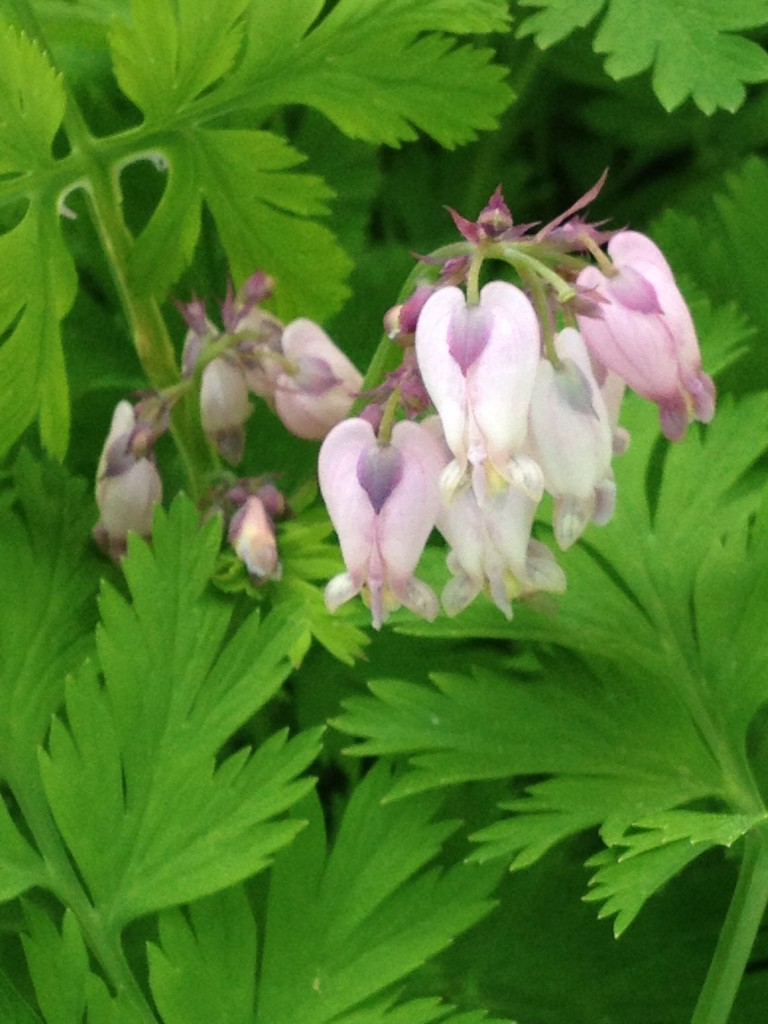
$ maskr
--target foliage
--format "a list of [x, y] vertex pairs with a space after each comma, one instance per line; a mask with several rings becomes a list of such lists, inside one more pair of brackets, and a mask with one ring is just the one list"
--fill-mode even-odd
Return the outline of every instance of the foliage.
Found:
[[[768, 377], [761, 344], [768, 331], [767, 3], [678, 0], [284, 0], [13, 0], [0, 14], [0, 1021], [16, 1024], [587, 1024], [758, 1024], [768, 998], [768, 806], [768, 590]], [[565, 593], [516, 600], [511, 624], [483, 593], [460, 617], [427, 623], [402, 610], [377, 634], [361, 601], [329, 614], [322, 589], [344, 566], [315, 484], [317, 444], [289, 435], [266, 404], [253, 411], [240, 474], [225, 470], [196, 420], [200, 377], [178, 372], [187, 326], [176, 307], [196, 297], [230, 302], [259, 269], [276, 278], [268, 316], [320, 320], [374, 387], [394, 346], [380, 343], [382, 313], [432, 270], [410, 259], [451, 241], [446, 205], [473, 219], [501, 181], [516, 224], [557, 216], [610, 165], [610, 176], [589, 212], [650, 233], [667, 255], [694, 315], [705, 367], [718, 380], [718, 415], [673, 446], [660, 436], [656, 410], [630, 398], [621, 411], [632, 445], [616, 462], [616, 515], [558, 556], [569, 582]], [[116, 564], [99, 553], [92, 485], [115, 402], [187, 387], [155, 449], [166, 493], [147, 539], [132, 534]], [[274, 533], [280, 568], [266, 579], [248, 571], [226, 533], [236, 482], [254, 495], [276, 487], [286, 497]], [[448, 576], [443, 545], [433, 540], [417, 573], [439, 592]], [[535, 535], [551, 543], [553, 509], [544, 507]]]

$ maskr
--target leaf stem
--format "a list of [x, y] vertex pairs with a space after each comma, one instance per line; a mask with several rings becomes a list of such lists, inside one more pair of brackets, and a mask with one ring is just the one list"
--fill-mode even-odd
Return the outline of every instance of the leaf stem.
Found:
[[157, 1019], [127, 962], [118, 935], [108, 931], [98, 910], [90, 901], [72, 866], [42, 790], [38, 784], [22, 784], [18, 778], [33, 778], [29, 771], [14, 773], [8, 781], [45, 864], [49, 877], [51, 890], [64, 905], [74, 913], [86, 942], [98, 960], [117, 994], [123, 993], [136, 1009], [143, 1024], [157, 1024]]
[[727, 1024], [768, 900], [768, 831], [763, 827], [755, 829], [747, 835], [738, 878], [729, 909], [703, 986], [690, 1024]]

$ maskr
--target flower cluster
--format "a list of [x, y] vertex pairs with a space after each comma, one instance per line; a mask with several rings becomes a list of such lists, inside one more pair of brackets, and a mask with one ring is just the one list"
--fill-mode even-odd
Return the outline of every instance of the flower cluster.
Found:
[[[515, 597], [536, 591], [563, 591], [566, 579], [550, 548], [531, 537], [535, 513], [545, 493], [552, 497], [555, 543], [564, 550], [575, 542], [590, 522], [601, 526], [612, 517], [616, 496], [611, 461], [629, 442], [617, 419], [626, 385], [658, 405], [662, 430], [670, 440], [682, 439], [692, 418], [707, 423], [715, 412], [715, 386], [703, 371], [692, 319], [664, 256], [650, 239], [633, 231], [605, 232], [578, 214], [597, 195], [602, 180], [564, 214], [537, 231], [535, 225], [515, 225], [499, 189], [474, 223], [451, 211], [464, 240], [422, 259], [427, 268], [438, 266], [438, 276], [420, 281], [410, 298], [387, 313], [384, 327], [404, 351], [401, 366], [374, 392], [360, 417], [339, 423], [325, 438], [319, 460], [320, 487], [341, 545], [347, 571], [327, 584], [326, 601], [331, 610], [360, 592], [370, 607], [375, 628], [400, 604], [431, 620], [439, 610], [437, 595], [413, 574], [434, 525], [450, 545], [447, 563], [452, 577], [441, 597], [447, 614], [457, 614], [483, 590], [509, 619]], [[496, 278], [480, 287], [481, 267], [492, 259], [514, 269], [518, 283]]]
[[[128, 533], [150, 534], [153, 505], [161, 500], [162, 484], [153, 451], [154, 442], [169, 428], [172, 408], [186, 392], [198, 389], [201, 427], [215, 449], [231, 466], [241, 463], [245, 445], [245, 425], [251, 414], [251, 394], [267, 402], [288, 430], [302, 438], [320, 440], [348, 414], [362, 384], [361, 374], [316, 322], [301, 317], [285, 325], [259, 305], [271, 295], [273, 280], [260, 271], [249, 278], [236, 296], [230, 288], [221, 307], [222, 331], [208, 318], [204, 304], [196, 299], [179, 307], [188, 328], [183, 349], [179, 384], [143, 397], [134, 407], [128, 400], [118, 403], [97, 471], [96, 497], [100, 518], [93, 535], [101, 548], [116, 559], [124, 553]], [[229, 520], [229, 540], [254, 582], [281, 576], [273, 525], [286, 513], [284, 500], [271, 483], [224, 474], [210, 486], [207, 507], [224, 513]]]

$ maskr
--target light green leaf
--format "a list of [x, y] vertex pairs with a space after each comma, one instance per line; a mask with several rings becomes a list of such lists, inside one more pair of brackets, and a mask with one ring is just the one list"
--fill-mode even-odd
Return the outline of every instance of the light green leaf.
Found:
[[0, 681], [0, 775], [24, 786], [27, 771], [36, 772], [34, 754], [63, 698], [67, 673], [78, 666], [93, 645], [92, 628], [96, 618], [95, 601], [99, 567], [90, 550], [90, 530], [96, 513], [85, 493], [83, 482], [68, 477], [60, 467], [36, 462], [24, 451], [13, 470], [15, 505], [0, 510]]
[[[380, 800], [392, 783], [387, 767], [380, 765], [367, 775], [353, 793], [332, 849], [326, 856], [322, 812], [316, 800], [300, 809], [312, 819], [309, 827], [275, 863], [271, 878], [257, 1021], [273, 1024], [313, 1024], [341, 1020], [351, 1024], [363, 1019], [357, 1007], [402, 978], [488, 912], [487, 894], [493, 884], [492, 876], [460, 864], [444, 872], [426, 868], [456, 824], [431, 821], [438, 803], [426, 796], [385, 806]], [[395, 1010], [392, 1020], [401, 1021]]]
[[502, 81], [503, 71], [489, 63], [490, 52], [467, 46], [455, 47], [452, 34], [504, 31], [508, 23], [507, 5], [499, 0], [441, 0], [437, 3], [423, 3], [418, 0], [342, 0], [300, 40], [292, 30], [289, 38], [283, 37], [283, 50], [263, 67], [264, 50], [258, 49], [243, 64], [227, 88], [239, 97], [249, 94], [265, 104], [301, 103], [318, 109], [349, 136], [392, 145], [415, 138], [418, 128], [448, 147], [474, 139], [478, 131], [493, 128], [512, 95]]
[[135, 537], [123, 564], [133, 604], [106, 586], [101, 597], [102, 626], [97, 641], [104, 683], [93, 664], [86, 664], [67, 687], [66, 722], [53, 720], [47, 752], [41, 752], [41, 771], [54, 816], [100, 912], [114, 929], [151, 910], [204, 897], [261, 870], [302, 826], [279, 816], [311, 788], [312, 780], [298, 777], [317, 754], [319, 731], [304, 733], [291, 740], [278, 732], [255, 750], [240, 749], [221, 760], [221, 745], [276, 692], [291, 668], [287, 657], [301, 628], [276, 612], [261, 623], [255, 614], [224, 644], [232, 608], [206, 586], [220, 546], [221, 524], [215, 519], [200, 527], [195, 506], [182, 495], [167, 516], [159, 509], [154, 524], [152, 548]]
[[292, 171], [305, 157], [272, 133], [231, 130], [199, 131], [192, 145], [200, 185], [215, 220], [236, 281], [241, 281], [259, 267], [276, 276], [275, 312], [287, 320], [301, 314], [320, 320], [338, 309], [349, 291], [344, 283], [352, 265], [328, 228], [308, 218], [326, 215], [332, 193], [319, 177]]
[[235, 887], [190, 905], [185, 913], [178, 909], [166, 910], [159, 918], [159, 946], [153, 943], [148, 946], [150, 980], [153, 996], [166, 1024], [246, 1024], [253, 1019], [256, 966], [256, 927], [244, 889]]
[[242, 18], [248, 0], [142, 0], [132, 0], [130, 20], [115, 20], [110, 36], [110, 42], [115, 72], [122, 91], [143, 111], [147, 123], [152, 124], [165, 121], [174, 114], [185, 109], [192, 101], [222, 78], [232, 67], [242, 42], [243, 30]]
[[36, 885], [44, 885], [48, 881], [45, 865], [18, 831], [10, 816], [4, 799], [0, 795], [0, 902], [12, 899]]
[[59, 325], [74, 301], [77, 281], [73, 261], [63, 242], [58, 214], [53, 201], [31, 203], [22, 221], [0, 237], [0, 335], [5, 331], [9, 334], [0, 347], [0, 458], [4, 455], [38, 415], [41, 441], [53, 457], [63, 458], [68, 446], [70, 421], [68, 388]]
[[26, 927], [22, 940], [37, 1000], [47, 1024], [70, 1024], [81, 1021], [86, 1005], [85, 981], [88, 970], [88, 953], [77, 922], [71, 911], [67, 910], [64, 915], [61, 932], [43, 910], [28, 902], [23, 905]]
[[[609, 0], [605, 16], [594, 38], [594, 50], [606, 55], [606, 72], [617, 81], [653, 67], [653, 89], [665, 109], [672, 111], [690, 96], [705, 114], [711, 114], [718, 108], [734, 111], [745, 101], [745, 83], [765, 81], [768, 77], [768, 56], [760, 45], [735, 33], [757, 28], [768, 22], [768, 4], [763, 0], [737, 0], [727, 4], [714, 0]], [[519, 34], [535, 36], [540, 46], [548, 46], [589, 23], [605, 5], [605, 0], [520, 0], [522, 6], [542, 8], [523, 22]]]
[[0, 174], [23, 174], [52, 163], [51, 145], [64, 115], [65, 95], [61, 79], [35, 43], [9, 25], [4, 25], [0, 20]]

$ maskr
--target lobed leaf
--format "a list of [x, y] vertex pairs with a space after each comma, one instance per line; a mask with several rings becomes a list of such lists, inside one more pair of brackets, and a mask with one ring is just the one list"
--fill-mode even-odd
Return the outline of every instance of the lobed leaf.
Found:
[[[306, 809], [311, 826], [278, 858], [272, 871], [256, 1020], [280, 1024], [320, 1024], [330, 1020], [357, 1024], [358, 1020], [409, 1021], [418, 1005], [382, 1014], [383, 1005], [366, 1002], [399, 980], [490, 910], [486, 896], [493, 883], [491, 875], [459, 865], [444, 872], [426, 868], [456, 824], [431, 821], [437, 806], [435, 799], [424, 796], [397, 804], [382, 805], [381, 798], [392, 784], [387, 767], [379, 764], [354, 790], [332, 849], [326, 854], [321, 808], [315, 799]], [[362, 1016], [369, 1005], [378, 1006], [378, 1015]]]
[[301, 822], [279, 817], [311, 788], [312, 780], [298, 777], [318, 753], [318, 730], [289, 739], [277, 733], [252, 752], [246, 748], [222, 755], [222, 745], [276, 692], [290, 670], [289, 654], [301, 628], [277, 612], [262, 622], [253, 614], [225, 644], [231, 609], [206, 586], [218, 553], [221, 525], [216, 519], [199, 528], [197, 511], [189, 500], [180, 496], [167, 516], [159, 509], [154, 525], [153, 548], [133, 537], [124, 566], [132, 603], [107, 586], [103, 589], [98, 647], [103, 682], [94, 663], [86, 664], [67, 687], [66, 722], [54, 719], [47, 749], [40, 754], [42, 776], [54, 816], [99, 911], [114, 930], [148, 911], [206, 896], [259, 871], [301, 829]]
[[[716, 0], [644, 0], [643, 4], [628, 0], [608, 0], [607, 10], [594, 38], [594, 51], [606, 54], [605, 69], [617, 81], [653, 67], [653, 88], [666, 110], [672, 111], [690, 96], [705, 114], [712, 114], [719, 107], [733, 112], [744, 103], [746, 84], [768, 79], [768, 56], [760, 45], [735, 33], [760, 27], [768, 23], [768, 4], [763, 0], [743, 0], [725, 5]], [[522, 6], [540, 9], [524, 20], [518, 32], [522, 35], [534, 35], [540, 47], [547, 47], [589, 24], [606, 6], [606, 0], [520, 0]]]
[[92, 630], [96, 615], [94, 599], [98, 583], [98, 565], [90, 550], [90, 529], [95, 516], [91, 501], [85, 497], [83, 482], [69, 477], [55, 464], [38, 463], [23, 451], [14, 466], [14, 504], [0, 509], [0, 666], [0, 775], [22, 785], [29, 781], [25, 773], [35, 771], [34, 753], [63, 697], [67, 673], [77, 667], [93, 645]]
[[142, 111], [148, 124], [162, 123], [184, 109], [202, 93], [219, 81], [231, 69], [242, 43], [244, 25], [243, 18], [249, 0], [131, 0], [129, 19], [116, 19], [109, 36], [115, 73], [122, 90]]
[[66, 99], [61, 79], [37, 44], [11, 26], [0, 22], [0, 174], [27, 174], [36, 169], [48, 166], [52, 163], [51, 145], [63, 119]]

